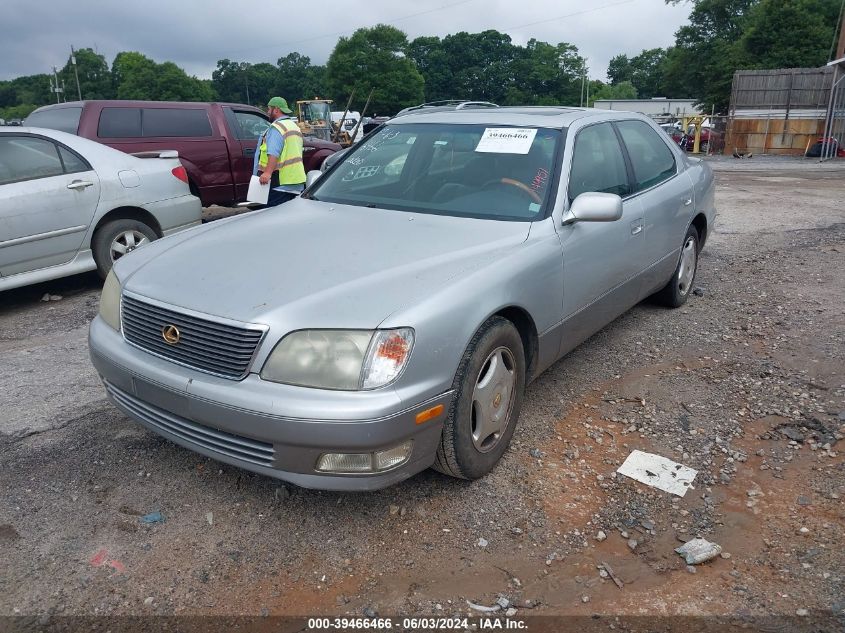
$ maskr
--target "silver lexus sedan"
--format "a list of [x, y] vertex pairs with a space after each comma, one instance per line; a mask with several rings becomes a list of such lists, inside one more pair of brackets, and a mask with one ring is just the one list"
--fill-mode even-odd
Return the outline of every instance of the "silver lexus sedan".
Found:
[[713, 175], [706, 164], [686, 156], [650, 119], [631, 113], [569, 108], [482, 108], [452, 106], [414, 110], [393, 120], [355, 146], [327, 174], [309, 173], [310, 186], [300, 198], [280, 206], [208, 224], [155, 242], [117, 261], [104, 286], [99, 315], [90, 328], [90, 355], [112, 402], [135, 421], [183, 446], [219, 460], [309, 488], [363, 490], [388, 486], [430, 467], [459, 478], [477, 479], [494, 468], [509, 444], [518, 420], [526, 384], [581, 342], [647, 296], [673, 308], [682, 305], [690, 295], [700, 251], [715, 221]]

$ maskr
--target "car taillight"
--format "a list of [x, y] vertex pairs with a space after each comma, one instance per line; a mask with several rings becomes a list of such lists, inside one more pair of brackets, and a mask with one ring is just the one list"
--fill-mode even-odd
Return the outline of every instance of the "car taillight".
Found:
[[180, 165], [180, 166], [173, 168], [171, 173], [177, 178], [183, 182], [188, 183], [188, 177], [185, 167]]

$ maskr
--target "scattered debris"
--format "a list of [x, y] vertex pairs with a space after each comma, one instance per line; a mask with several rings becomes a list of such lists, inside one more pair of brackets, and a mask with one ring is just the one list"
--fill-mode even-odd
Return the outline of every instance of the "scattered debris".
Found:
[[627, 542], [628, 546], [632, 551], [635, 550], [638, 545], [638, 541], [634, 539], [629, 539]]
[[581, 599], [582, 603], [586, 603], [590, 602], [590, 597], [586, 595], [583, 595]]
[[368, 606], [363, 609], [363, 615], [369, 618], [374, 618], [378, 616], [378, 612], [374, 609], [373, 608]]
[[472, 609], [479, 612], [486, 613], [493, 613], [498, 611], [502, 608], [498, 604], [494, 606], [490, 607], [481, 605], [471, 602], [467, 599], [467, 605]]
[[147, 597], [144, 601], [144, 605], [146, 606], [150, 606], [152, 605], [154, 601], [154, 597], [150, 596], [151, 597]]
[[607, 536], [605, 532], [600, 530], [597, 534], [595, 539], [601, 542], [605, 540], [606, 540]]
[[517, 613], [517, 609], [512, 607], [508, 608], [505, 614], [508, 617], [512, 617], [516, 615]]
[[152, 524], [164, 522], [165, 519], [161, 512], [158, 511], [139, 517], [140, 522], [144, 524]]
[[54, 295], [47, 293], [46, 293], [42, 296], [41, 300], [42, 302], [55, 301], [59, 301], [63, 299], [64, 298], [60, 295]]
[[697, 471], [661, 456], [640, 451], [633, 450], [616, 472], [645, 484], [675, 495], [683, 497], [697, 475]]
[[207, 514], [206, 512], [206, 519], [207, 523], [211, 526], [213, 526], [213, 514], [212, 512], [208, 512]]
[[703, 297], [705, 293], [704, 289], [701, 287], [696, 287], [692, 290], [694, 295], [699, 297]]
[[601, 565], [601, 569], [603, 569], [620, 590], [624, 588], [624, 584], [616, 575], [613, 570], [607, 562], [602, 561]]
[[808, 610], [803, 608], [799, 608], [795, 612], [797, 616], [799, 616], [803, 617], [808, 615], [809, 614]]
[[481, 537], [478, 541], [477, 544], [478, 547], [485, 548], [487, 547], [489, 543], [485, 538]]
[[722, 547], [715, 543], [710, 542], [702, 538], [696, 538], [675, 549], [677, 553], [684, 557], [688, 565], [696, 565], [712, 559], [719, 555], [722, 551]]
[[496, 602], [502, 609], [507, 609], [510, 605], [510, 601], [506, 598], [503, 596], [499, 596]]
[[532, 457], [537, 458], [541, 458], [542, 456], [542, 452], [537, 448], [532, 448], [529, 452]]

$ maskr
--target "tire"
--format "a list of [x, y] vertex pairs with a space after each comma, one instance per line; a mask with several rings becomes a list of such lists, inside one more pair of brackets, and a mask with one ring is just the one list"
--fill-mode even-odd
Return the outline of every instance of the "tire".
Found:
[[683, 240], [678, 264], [669, 282], [663, 288], [653, 295], [654, 300], [658, 303], [675, 309], [685, 304], [692, 290], [697, 270], [697, 265], [699, 250], [699, 234], [694, 226], [690, 226]]
[[92, 242], [92, 250], [98, 273], [104, 279], [108, 275], [114, 262], [124, 254], [143, 244], [154, 240], [158, 237], [154, 229], [148, 225], [138, 220], [126, 219], [118, 219], [107, 222], [95, 232]]
[[433, 469], [456, 478], [473, 480], [482, 477], [493, 469], [509, 445], [520, 413], [525, 387], [526, 364], [522, 339], [512, 323], [501, 317], [491, 317], [474, 335], [461, 359], [453, 386], [455, 393], [442, 433]]

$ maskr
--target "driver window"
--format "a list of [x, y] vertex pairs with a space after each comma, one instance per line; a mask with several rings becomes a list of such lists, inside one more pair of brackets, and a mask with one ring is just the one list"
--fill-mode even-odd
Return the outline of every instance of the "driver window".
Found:
[[596, 192], [611, 193], [623, 196], [629, 194], [629, 185], [625, 162], [617, 137], [609, 122], [586, 127], [576, 137], [568, 188], [570, 202], [583, 192]]
[[237, 135], [240, 140], [254, 140], [258, 139], [268, 126], [269, 124], [265, 118], [252, 112], [245, 112], [233, 111], [238, 124]]

